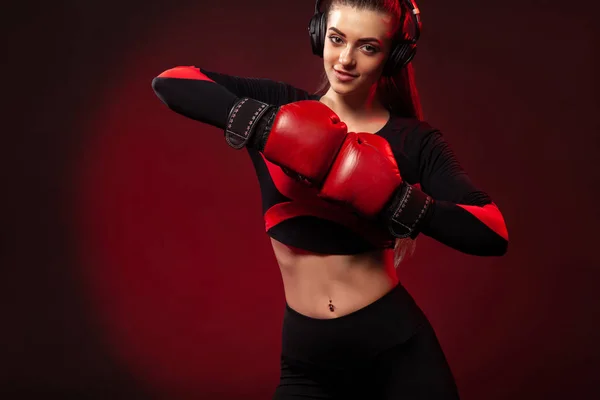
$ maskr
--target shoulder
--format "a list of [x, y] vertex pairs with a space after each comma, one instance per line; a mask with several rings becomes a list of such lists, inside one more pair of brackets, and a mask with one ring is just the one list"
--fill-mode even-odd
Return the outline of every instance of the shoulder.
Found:
[[441, 132], [427, 122], [414, 118], [408, 118], [395, 115], [392, 115], [388, 123], [379, 134], [388, 141], [394, 153], [397, 158], [405, 158], [414, 163], [419, 163], [423, 154], [429, 154], [439, 149], [448, 146]]
[[441, 134], [438, 130], [425, 121], [414, 118], [408, 118], [392, 114], [389, 121], [379, 134], [387, 139], [390, 143], [403, 146], [401, 147], [413, 147], [416, 145], [429, 140], [433, 137]]
[[426, 134], [437, 130], [428, 123], [428, 122], [420, 120], [416, 118], [409, 118], [391, 114], [390, 119], [389, 126], [391, 133], [418, 134]]

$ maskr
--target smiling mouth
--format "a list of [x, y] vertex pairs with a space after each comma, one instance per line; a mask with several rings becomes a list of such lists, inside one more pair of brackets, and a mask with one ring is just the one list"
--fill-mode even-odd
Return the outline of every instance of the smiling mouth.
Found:
[[349, 73], [344, 72], [339, 70], [336, 70], [334, 67], [334, 71], [339, 74], [345, 76], [355, 78], [357, 77], [357, 75], [353, 75]]

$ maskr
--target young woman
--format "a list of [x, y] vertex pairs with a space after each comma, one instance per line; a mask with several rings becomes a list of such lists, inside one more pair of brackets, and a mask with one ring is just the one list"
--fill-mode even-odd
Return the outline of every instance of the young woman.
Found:
[[259, 178], [266, 229], [282, 274], [286, 301], [283, 329], [280, 385], [276, 388], [275, 399], [455, 399], [459, 397], [452, 374], [430, 323], [397, 279], [394, 267], [393, 248], [397, 251], [396, 263], [420, 232], [462, 252], [478, 255], [504, 255], [509, 238], [501, 213], [488, 195], [473, 185], [440, 132], [422, 121], [410, 64], [420, 29], [419, 11], [412, 0], [332, 0], [321, 11], [319, 2], [309, 28], [314, 53], [323, 57], [326, 85], [315, 95], [281, 82], [229, 76], [194, 67], [177, 67], [165, 71], [153, 80], [153, 88], [161, 100], [171, 109], [190, 118], [222, 128], [229, 146], [247, 149]]

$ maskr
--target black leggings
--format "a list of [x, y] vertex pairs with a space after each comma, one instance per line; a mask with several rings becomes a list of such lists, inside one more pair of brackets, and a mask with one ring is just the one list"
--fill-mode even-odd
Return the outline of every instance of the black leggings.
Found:
[[360, 399], [371, 400], [404, 399], [455, 400], [459, 398], [453, 376], [433, 329], [422, 312], [408, 293], [401, 285], [397, 285], [394, 289], [373, 303], [348, 315], [332, 319], [315, 319], [298, 313], [286, 305], [283, 328], [280, 382], [272, 400], [303, 399]]

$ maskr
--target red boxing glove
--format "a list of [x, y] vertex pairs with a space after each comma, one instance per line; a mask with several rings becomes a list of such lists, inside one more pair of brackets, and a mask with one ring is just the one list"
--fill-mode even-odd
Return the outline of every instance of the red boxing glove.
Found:
[[226, 137], [231, 146], [238, 149], [247, 144], [263, 153], [268, 160], [280, 166], [288, 174], [316, 187], [321, 198], [346, 206], [370, 219], [384, 219], [391, 233], [395, 237], [416, 237], [419, 231], [419, 224], [426, 219], [433, 200], [424, 193], [403, 182], [389, 143], [383, 137], [367, 133], [347, 133], [347, 127], [329, 107], [317, 101], [299, 101], [274, 109], [266, 104], [245, 98], [236, 103], [230, 113]]
[[366, 133], [349, 133], [325, 180], [319, 193], [322, 198], [350, 206], [364, 216], [374, 218], [379, 214], [398, 188], [403, 182], [391, 148], [387, 140], [374, 134]]
[[282, 167], [287, 168], [297, 173], [314, 185], [320, 186], [331, 167], [347, 136], [347, 127], [333, 111], [323, 103], [313, 100], [307, 100], [287, 104], [279, 108], [265, 136], [265, 144], [261, 151], [268, 160]]

